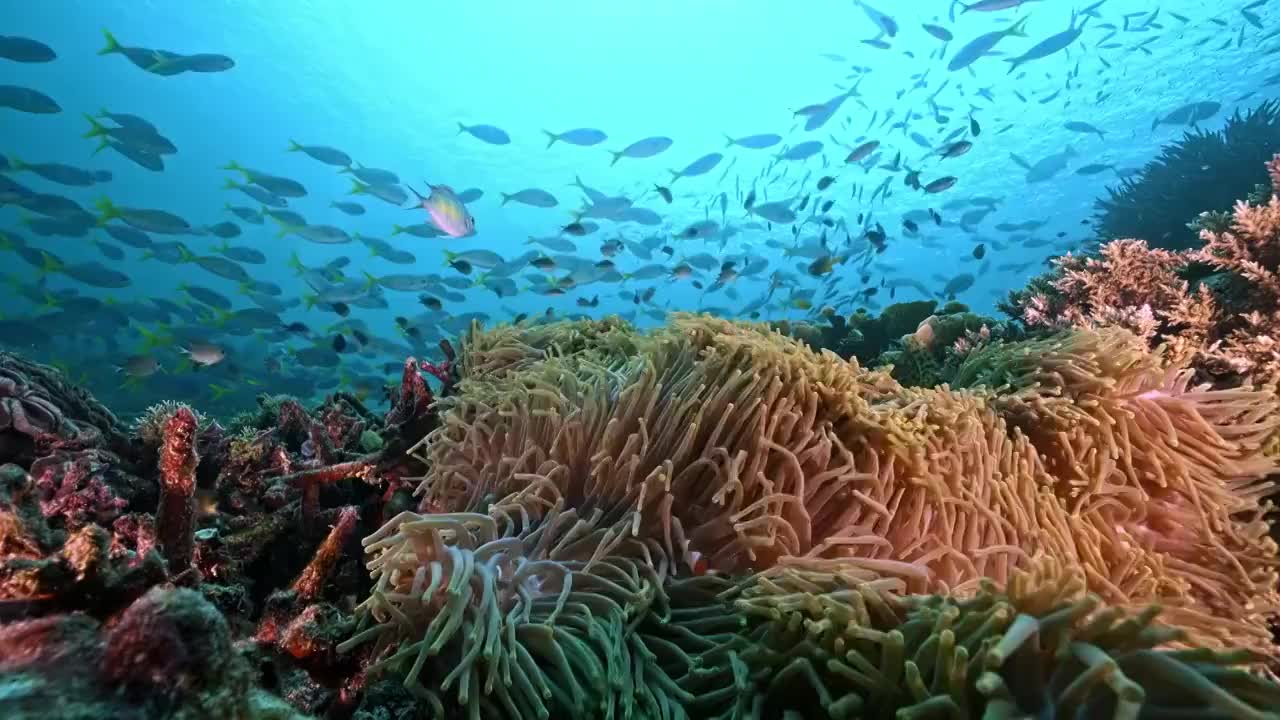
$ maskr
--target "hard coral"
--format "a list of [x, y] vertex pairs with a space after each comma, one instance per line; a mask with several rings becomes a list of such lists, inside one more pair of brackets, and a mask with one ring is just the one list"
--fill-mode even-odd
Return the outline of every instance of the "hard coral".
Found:
[[[1033, 283], [1029, 292], [1014, 296], [1003, 308], [1034, 328], [1090, 328], [1116, 324], [1130, 329], [1155, 346], [1161, 346], [1172, 363], [1191, 363], [1204, 377], [1222, 385], [1280, 385], [1280, 199], [1273, 196], [1263, 203], [1237, 202], [1228, 220], [1200, 230], [1203, 248], [1175, 252], [1150, 248], [1142, 240], [1115, 240], [1102, 246], [1097, 256], [1066, 256], [1056, 259], [1054, 273]], [[1279, 155], [1268, 164], [1268, 174], [1275, 179], [1280, 191], [1280, 159]], [[1197, 285], [1187, 278], [1202, 276]]]
[[0, 626], [0, 694], [4, 699], [4, 716], [16, 720], [46, 720], [50, 718], [231, 718], [300, 717], [253, 685], [251, 668], [235, 653], [226, 620], [195, 591], [156, 588], [132, 604], [107, 629], [86, 615], [58, 615]]
[[0, 351], [0, 462], [18, 462], [24, 465], [55, 446], [75, 449], [107, 445], [118, 450], [127, 445], [114, 416], [85, 392], [72, 384], [56, 369], [30, 362], [10, 353]]

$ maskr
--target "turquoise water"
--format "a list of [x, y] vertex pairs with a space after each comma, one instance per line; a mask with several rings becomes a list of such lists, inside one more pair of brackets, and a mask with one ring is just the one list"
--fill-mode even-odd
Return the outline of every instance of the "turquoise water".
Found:
[[[290, 266], [291, 256], [310, 268], [348, 257], [342, 274], [353, 282], [398, 273], [476, 280], [447, 265], [444, 251], [492, 250], [508, 260], [542, 247], [525, 243], [531, 236], [567, 238], [587, 266], [602, 260], [602, 243], [655, 237], [648, 261], [626, 246], [612, 259], [618, 272], [549, 296], [536, 281], [550, 274], [529, 267], [512, 274], [519, 292], [504, 298], [484, 286], [452, 287], [439, 312], [423, 307], [416, 292], [373, 287], [385, 307], [352, 307], [348, 316], [303, 302], [279, 313], [280, 325], [239, 329], [180, 289], [182, 282], [214, 290], [240, 309], [255, 306], [239, 285], [191, 263], [166, 264], [93, 229], [81, 237], [40, 236], [24, 227], [33, 214], [11, 204], [0, 210], [0, 227], [69, 264], [93, 261], [127, 276], [127, 287], [95, 287], [54, 268], [45, 274], [3, 250], [2, 345], [63, 366], [124, 414], [172, 396], [212, 409], [243, 407], [262, 391], [285, 391], [312, 398], [343, 384], [375, 395], [407, 354], [439, 359], [438, 339], [455, 336], [471, 319], [614, 314], [651, 326], [668, 310], [701, 310], [768, 320], [813, 318], [827, 304], [839, 312], [940, 295], [949, 280], [968, 272], [975, 281], [955, 297], [980, 312], [994, 313], [994, 301], [1043, 269], [1043, 259], [1094, 241], [1088, 222], [1105, 187], [1140, 167], [1188, 123], [1152, 124], [1190, 102], [1221, 104], [1200, 126], [1218, 128], [1227, 115], [1277, 95], [1263, 80], [1276, 73], [1275, 2], [1042, 1], [996, 12], [961, 12], [945, 3], [872, 3], [898, 26], [890, 37], [858, 2], [833, 2], [262, 3], [54, 2], [6, 6], [5, 33], [39, 40], [57, 51], [52, 63], [0, 62], [0, 83], [33, 88], [55, 99], [62, 112], [42, 115], [0, 109], [4, 155], [29, 163], [54, 162], [112, 172], [112, 181], [87, 188], [59, 186], [25, 171], [6, 174], [32, 190], [63, 195], [90, 210], [104, 196], [119, 206], [167, 210], [199, 228], [233, 220], [244, 232], [229, 242], [259, 250], [267, 262], [240, 264], [254, 280], [276, 283], [286, 304], [314, 291]], [[290, 148], [290, 141], [338, 148], [363, 165], [391, 170], [424, 195], [427, 183], [484, 191], [469, 207], [477, 233], [467, 238], [392, 236], [392, 227], [426, 222], [426, 212], [349, 194], [350, 176]], [[307, 194], [288, 203], [309, 221], [386, 240], [415, 257], [413, 264], [391, 264], [359, 243], [319, 244], [237, 220], [223, 205], [257, 206], [241, 193], [223, 188], [230, 161], [303, 183]], [[96, 154], [84, 115], [105, 109], [144, 117], [178, 147], [161, 172], [148, 171], [109, 150]], [[99, 55], [105, 27], [125, 46], [228, 55], [236, 64], [222, 73], [151, 74], [119, 54]], [[659, 225], [596, 220], [600, 229], [581, 237], [561, 232], [585, 199], [574, 181], [658, 213]], [[702, 252], [754, 271], [712, 291], [719, 266], [685, 279], [624, 279], [622, 275], [656, 262], [668, 270]], [[1010, 70], [1009, 60], [1071, 26], [1073, 13], [1094, 6], [1079, 37], [1065, 49]], [[1008, 36], [966, 69], [946, 67], [969, 40], [1024, 20], [1026, 37]], [[743, 209], [752, 188], [757, 202], [807, 203], [796, 224], [769, 224]], [[834, 265], [830, 276], [814, 277], [806, 257], [784, 257], [783, 248], [815, 243], [825, 230]], [[672, 138], [672, 147], [651, 158], [612, 160], [610, 153], [651, 135]], [[543, 129], [558, 131], [595, 127], [609, 136], [597, 146], [548, 145]], [[193, 372], [178, 348], [213, 343], [227, 353], [222, 362]], [[857, 88], [821, 128], [805, 131], [802, 109], [837, 97]], [[558, 200], [554, 209], [501, 203], [501, 193], [542, 188]], [[670, 172], [714, 151], [725, 156], [709, 173], [672, 182]], [[181, 241], [193, 255], [214, 256], [222, 240], [210, 235], [152, 236]], [[725, 148], [725, 135], [738, 136], [781, 134], [783, 142], [766, 149]], [[460, 123], [496, 125], [510, 136], [510, 144], [494, 145], [458, 130]], [[952, 175], [955, 186], [933, 195], [903, 184], [912, 168], [924, 183]], [[804, 161], [778, 161], [783, 149], [816, 139], [824, 148]], [[138, 378], [114, 370], [141, 354], [164, 369]], [[844, 163], [853, 147], [878, 140], [873, 166]], [[680, 236], [690, 225], [710, 219], [720, 226], [711, 238]], [[884, 252], [871, 250], [863, 233], [879, 221], [885, 230]], [[186, 317], [156, 311], [156, 298], [192, 306]], [[942, 159], [937, 150], [966, 139], [974, 145], [964, 156]], [[368, 212], [350, 218], [329, 203], [355, 200]], [[111, 260], [95, 241], [115, 244], [125, 257]], [[946, 43], [923, 29], [927, 22], [955, 37]], [[673, 203], [660, 198], [653, 185], [671, 188]], [[832, 209], [815, 217], [811, 208], [828, 199]], [[1043, 223], [1030, 230], [997, 230], [1022, 223]], [[1034, 183], [1017, 159], [1039, 168]], [[904, 230], [903, 217], [916, 218], [919, 232]], [[304, 322], [308, 336], [279, 327]], [[825, 175], [835, 179], [825, 192], [815, 188]], [[1083, 122], [1102, 133], [1068, 129]], [[338, 334], [348, 347], [331, 351]]]

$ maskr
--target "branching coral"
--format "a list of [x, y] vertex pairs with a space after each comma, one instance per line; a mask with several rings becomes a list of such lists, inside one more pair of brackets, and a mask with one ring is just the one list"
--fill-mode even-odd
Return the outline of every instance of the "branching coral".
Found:
[[[1030, 291], [1015, 295], [1003, 308], [1034, 328], [1088, 328], [1117, 325], [1129, 328], [1154, 345], [1161, 345], [1172, 363], [1192, 363], [1204, 377], [1216, 379], [1221, 385], [1248, 383], [1256, 385], [1280, 385], [1280, 200], [1273, 196], [1258, 202], [1237, 202], [1231, 215], [1199, 231], [1204, 247], [1177, 252], [1149, 248], [1142, 240], [1116, 240], [1103, 245], [1097, 257], [1067, 255], [1056, 259], [1054, 273], [1033, 283]], [[1279, 155], [1268, 164], [1268, 172], [1280, 187], [1280, 159]]]
[[[831, 592], [851, 603], [850, 588], [889, 594], [904, 604], [914, 595], [982, 596], [986, 581], [1003, 588], [1041, 556], [1052, 558], [1118, 611], [1164, 603], [1196, 644], [1274, 653], [1265, 624], [1280, 605], [1275, 586], [1276, 547], [1266, 538], [1261, 477], [1275, 467], [1258, 455], [1276, 399], [1266, 392], [1191, 389], [1186, 372], [1164, 366], [1129, 332], [1083, 333], [1054, 346], [993, 343], [973, 351], [959, 373], [967, 388], [904, 388], [890, 378], [756, 326], [677, 314], [669, 326], [645, 335], [619, 329], [558, 343], [553, 324], [532, 335], [508, 328], [473, 333], [463, 351], [456, 394], [440, 401], [441, 424], [415, 452], [430, 468], [421, 482], [422, 513], [403, 513], [365, 541], [376, 589], [361, 607], [361, 630], [344, 649], [374, 640], [375, 669], [398, 668], [439, 707], [454, 699], [474, 716], [545, 717], [551, 712], [679, 717], [736, 698], [744, 675], [785, 668], [788, 683], [811, 674], [779, 648], [753, 671], [719, 647], [739, 614], [722, 617], [727, 589], [774, 583], [812, 598]], [[711, 660], [728, 663], [734, 685], [709, 684]], [[511, 677], [513, 690], [487, 701], [475, 695]], [[707, 657], [679, 660], [687, 646]], [[458, 687], [454, 698], [431, 693]]]

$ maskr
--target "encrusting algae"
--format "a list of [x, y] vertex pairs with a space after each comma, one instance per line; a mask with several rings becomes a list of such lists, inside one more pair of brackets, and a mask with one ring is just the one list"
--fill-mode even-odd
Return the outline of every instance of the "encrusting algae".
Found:
[[[1123, 328], [1088, 331], [1030, 343], [992, 344], [973, 354], [960, 374], [964, 387], [913, 388], [758, 326], [677, 314], [668, 326], [643, 335], [617, 323], [569, 323], [471, 332], [460, 355], [456, 392], [437, 401], [441, 424], [412, 451], [429, 468], [419, 483], [420, 512], [402, 512], [365, 540], [374, 589], [359, 609], [359, 630], [339, 649], [371, 653], [374, 670], [394, 670], [440, 714], [454, 701], [472, 717], [878, 717], [1017, 716], [1160, 717], [1174, 707], [1213, 717], [1259, 718], [1280, 705], [1280, 689], [1251, 673], [1278, 657], [1268, 626], [1278, 609], [1276, 544], [1267, 536], [1266, 476], [1277, 468], [1260, 447], [1278, 421], [1272, 393], [1195, 388], [1180, 366], [1167, 367]], [[1179, 630], [1156, 627], [1154, 606]]]

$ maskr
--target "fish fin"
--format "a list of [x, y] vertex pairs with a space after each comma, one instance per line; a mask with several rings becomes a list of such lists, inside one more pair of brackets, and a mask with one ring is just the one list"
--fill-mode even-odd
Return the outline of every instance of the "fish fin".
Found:
[[287, 152], [294, 152], [302, 150], [302, 146], [294, 140], [290, 138], [289, 142], [290, 146], [287, 150]]
[[546, 146], [547, 149], [551, 148], [559, 139], [559, 136], [551, 131], [544, 129], [541, 131], [548, 136], [548, 143]]
[[121, 217], [119, 209], [112, 203], [108, 197], [104, 196], [93, 203], [95, 207], [101, 214], [97, 223], [101, 227], [111, 220]]
[[397, 224], [393, 224], [393, 229], [391, 235], [394, 236], [400, 234], [406, 231], [403, 226]]
[[113, 35], [108, 29], [104, 28], [102, 30], [106, 44], [102, 49], [97, 51], [97, 55], [103, 55], [117, 53], [122, 51], [122, 47]]
[[1025, 25], [1030, 15], [1021, 18], [1012, 26], [1007, 30], [1007, 35], [1024, 38], [1028, 36], [1025, 31]]
[[500, 204], [501, 206], [505, 206], [511, 198], [513, 196], [504, 192], [500, 192], [501, 197], [502, 195], [502, 200]]
[[239, 163], [233, 160], [227, 164], [221, 167], [222, 169], [232, 171], [245, 172], [244, 168], [238, 164]]
[[623, 154], [623, 151], [608, 151], [614, 156], [610, 164], [611, 167], [615, 165], [619, 161]]
[[225, 178], [224, 181], [223, 189], [237, 189], [242, 187], [231, 178]]
[[107, 128], [97, 121], [97, 119], [85, 112], [84, 117], [91, 125], [90, 130], [82, 137], [89, 138], [103, 136], [107, 134]]
[[468, 131], [467, 126], [463, 123], [459, 121], [458, 124], [459, 129], [457, 134], [461, 134]]
[[359, 180], [352, 179], [352, 188], [348, 191], [348, 195], [367, 194], [366, 185], [362, 184]]

